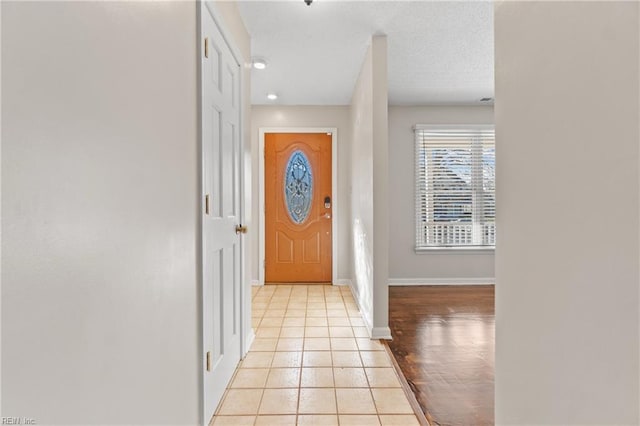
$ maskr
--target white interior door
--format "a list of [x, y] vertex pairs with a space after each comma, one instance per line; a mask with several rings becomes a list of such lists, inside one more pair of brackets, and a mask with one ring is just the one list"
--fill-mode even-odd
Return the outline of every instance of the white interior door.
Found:
[[203, 44], [202, 61], [202, 104], [203, 214], [202, 218], [203, 234], [202, 260], [203, 270], [203, 305], [204, 417], [204, 421], [208, 423], [241, 357], [241, 323], [240, 238], [236, 231], [236, 225], [240, 223], [239, 134], [240, 117], [239, 90], [240, 67], [223, 37], [208, 8], [203, 6], [201, 15]]

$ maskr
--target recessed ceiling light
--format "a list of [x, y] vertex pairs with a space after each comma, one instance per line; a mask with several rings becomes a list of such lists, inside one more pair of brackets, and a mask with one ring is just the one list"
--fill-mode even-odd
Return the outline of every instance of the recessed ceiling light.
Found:
[[270, 93], [266, 95], [269, 100], [274, 100], [278, 99], [278, 95], [274, 93]]
[[267, 66], [267, 62], [263, 59], [259, 58], [255, 58], [254, 60], [253, 58], [252, 64], [253, 68], [260, 70], [262, 70], [266, 68]]

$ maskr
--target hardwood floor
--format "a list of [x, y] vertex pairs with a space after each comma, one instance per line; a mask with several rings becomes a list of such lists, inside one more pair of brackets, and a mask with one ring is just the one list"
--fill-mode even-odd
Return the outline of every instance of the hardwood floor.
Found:
[[420, 286], [400, 287], [392, 286], [390, 290], [390, 323], [393, 339], [388, 345], [414, 392], [419, 403], [433, 425], [494, 425], [494, 357], [495, 335], [494, 286]]

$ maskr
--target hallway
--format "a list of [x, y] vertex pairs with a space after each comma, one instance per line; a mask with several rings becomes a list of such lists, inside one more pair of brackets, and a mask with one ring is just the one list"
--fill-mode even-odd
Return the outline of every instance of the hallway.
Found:
[[280, 285], [253, 287], [253, 326], [256, 332], [256, 338], [249, 352], [238, 368], [213, 419], [212, 425], [400, 425], [407, 426], [419, 424], [406, 397], [383, 345], [368, 338], [364, 324], [348, 287], [321, 285]]

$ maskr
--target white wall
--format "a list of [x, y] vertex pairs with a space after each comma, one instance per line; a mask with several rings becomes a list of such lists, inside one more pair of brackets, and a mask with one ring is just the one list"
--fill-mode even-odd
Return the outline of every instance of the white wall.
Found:
[[467, 251], [446, 252], [442, 251], [415, 253], [415, 147], [413, 126], [417, 124], [493, 124], [493, 106], [389, 106], [389, 223], [392, 230], [389, 235], [389, 274], [391, 283], [460, 283], [478, 281], [477, 279], [492, 280], [494, 276], [494, 254], [490, 251]]
[[388, 327], [388, 249], [388, 148], [387, 41], [385, 36], [373, 37], [365, 58], [354, 90], [351, 105], [352, 139], [352, 168], [351, 172], [352, 188], [352, 216], [353, 272], [352, 289], [373, 337], [383, 338], [390, 337], [390, 331]]
[[[259, 151], [259, 128], [320, 127], [333, 127], [338, 129], [338, 172], [338, 194], [334, 194], [338, 202], [339, 209], [338, 220], [338, 236], [337, 253], [334, 253], [334, 260], [337, 264], [337, 274], [339, 280], [348, 280], [351, 276], [351, 262], [350, 197], [350, 150], [351, 140], [349, 106], [261, 106], [253, 105], [251, 111], [251, 139], [257, 166]], [[258, 260], [259, 243], [257, 221], [254, 231], [251, 236], [252, 248], [252, 256]], [[259, 190], [259, 177], [255, 172], [253, 182], [253, 192], [256, 198]], [[253, 280], [258, 281], [260, 262], [254, 262], [253, 273]], [[256, 201], [253, 210], [253, 217], [259, 217], [259, 207]]]
[[374, 224], [373, 233], [374, 239], [373, 262], [374, 266], [373, 283], [374, 304], [372, 337], [383, 338], [392, 338], [388, 323], [389, 239], [389, 208], [388, 199], [389, 175], [388, 81], [387, 36], [373, 36], [371, 45], [372, 55], [372, 81], [373, 157], [373, 192]]
[[636, 424], [640, 423], [639, 314], [639, 219], [640, 215], [639, 168], [639, 18], [637, 2], [505, 2], [495, 5], [496, 74], [497, 196], [498, 201], [496, 267], [496, 423], [503, 425], [528, 424]]
[[196, 7], [194, 2], [82, 2], [60, 3], [2, 2], [2, 375], [2, 416], [30, 416], [40, 424], [193, 424], [199, 421], [200, 356], [197, 263], [198, 171], [196, 57]]

